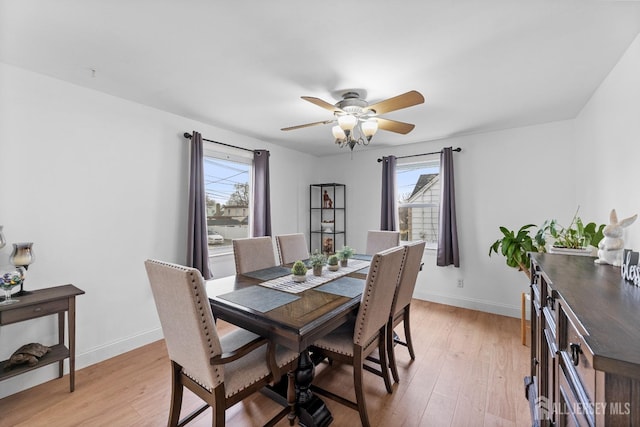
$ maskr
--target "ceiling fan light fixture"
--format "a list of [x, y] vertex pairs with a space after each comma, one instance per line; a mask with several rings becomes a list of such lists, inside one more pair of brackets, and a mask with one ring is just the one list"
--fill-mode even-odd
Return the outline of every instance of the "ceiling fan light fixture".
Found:
[[367, 139], [369, 142], [374, 134], [377, 132], [378, 128], [378, 123], [376, 119], [370, 119], [363, 121], [361, 124], [361, 128], [362, 132]]
[[337, 126], [333, 126], [332, 131], [333, 135], [336, 140], [342, 140], [346, 138], [346, 135], [342, 128], [340, 126], [336, 125]]
[[358, 122], [358, 120], [356, 116], [348, 114], [343, 114], [345, 115], [340, 115], [338, 118], [338, 124], [341, 129], [348, 135], [348, 131], [351, 131], [355, 127]]

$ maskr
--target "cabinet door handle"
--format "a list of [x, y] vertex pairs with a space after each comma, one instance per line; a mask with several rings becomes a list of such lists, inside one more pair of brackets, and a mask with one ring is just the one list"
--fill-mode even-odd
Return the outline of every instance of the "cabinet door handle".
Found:
[[569, 344], [569, 345], [571, 353], [571, 358], [574, 365], [574, 366], [578, 366], [579, 362], [579, 356], [581, 352], [581, 349], [580, 344], [572, 343]]
[[554, 306], [553, 308], [554, 302], [554, 298], [551, 296], [547, 296], [546, 301], [548, 306], [553, 310]]

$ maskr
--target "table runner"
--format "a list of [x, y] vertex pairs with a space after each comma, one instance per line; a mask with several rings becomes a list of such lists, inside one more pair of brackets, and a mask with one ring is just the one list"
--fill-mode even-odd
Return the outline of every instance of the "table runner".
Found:
[[299, 293], [323, 284], [335, 279], [346, 275], [350, 273], [367, 267], [370, 262], [361, 260], [350, 259], [347, 267], [342, 267], [336, 271], [330, 271], [325, 267], [321, 276], [314, 276], [312, 270], [307, 271], [306, 282], [294, 282], [291, 274], [289, 275], [273, 279], [259, 284], [261, 286], [290, 293]]

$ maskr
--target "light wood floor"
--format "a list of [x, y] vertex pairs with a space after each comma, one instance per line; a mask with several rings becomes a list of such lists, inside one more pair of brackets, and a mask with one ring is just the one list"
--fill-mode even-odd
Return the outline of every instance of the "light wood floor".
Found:
[[[396, 346], [401, 382], [395, 385], [393, 394], [387, 394], [381, 378], [365, 372], [365, 386], [370, 421], [376, 426], [531, 426], [529, 412], [523, 389], [523, 378], [528, 372], [529, 349], [520, 343], [520, 323], [517, 319], [415, 300], [412, 304], [412, 328], [417, 359], [411, 364], [406, 348]], [[76, 392], [68, 393], [68, 378], [57, 379], [0, 400], [0, 426], [166, 426], [170, 393], [169, 363], [163, 341], [159, 341], [76, 372]], [[278, 412], [279, 406], [261, 394], [257, 394], [227, 410], [227, 424], [231, 426], [260, 426]], [[322, 364], [316, 368], [316, 384], [354, 399], [351, 368], [347, 366], [330, 366]], [[328, 399], [324, 399], [334, 417], [334, 426], [359, 426], [358, 413]], [[186, 390], [183, 414], [200, 405], [198, 399]], [[190, 424], [195, 427], [212, 425], [209, 409]], [[218, 322], [222, 334], [234, 326]], [[289, 426], [285, 418], [277, 426]]]

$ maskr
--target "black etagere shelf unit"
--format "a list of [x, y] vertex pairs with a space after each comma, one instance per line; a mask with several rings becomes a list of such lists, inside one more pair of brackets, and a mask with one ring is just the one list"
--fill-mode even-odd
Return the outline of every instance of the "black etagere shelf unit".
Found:
[[310, 232], [309, 245], [311, 254], [317, 249], [326, 254], [331, 254], [346, 245], [346, 187], [344, 184], [332, 183], [326, 183], [322, 184], [311, 184], [309, 193], [310, 195], [310, 223], [309, 228]]

